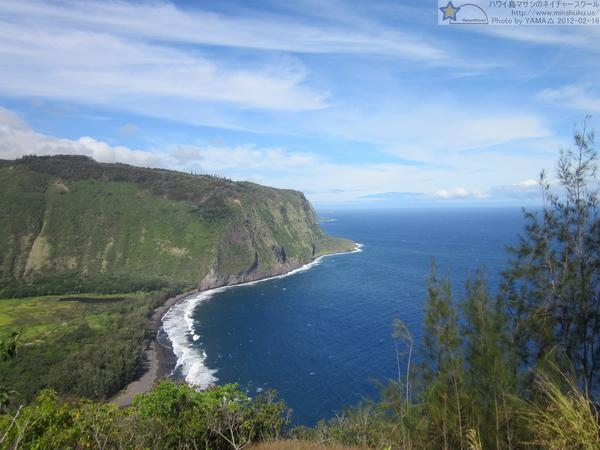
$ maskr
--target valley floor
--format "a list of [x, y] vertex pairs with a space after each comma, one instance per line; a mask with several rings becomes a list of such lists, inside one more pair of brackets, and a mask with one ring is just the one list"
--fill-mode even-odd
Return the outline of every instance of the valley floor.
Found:
[[112, 399], [112, 403], [114, 403], [121, 407], [130, 405], [135, 395], [141, 393], [150, 391], [156, 382], [169, 374], [171, 366], [170, 361], [172, 355], [170, 350], [161, 345], [157, 338], [157, 335], [162, 326], [162, 317], [175, 303], [191, 293], [184, 293], [168, 299], [165, 303], [154, 310], [151, 319], [151, 332], [154, 337], [144, 352], [144, 372], [140, 378], [130, 383]]

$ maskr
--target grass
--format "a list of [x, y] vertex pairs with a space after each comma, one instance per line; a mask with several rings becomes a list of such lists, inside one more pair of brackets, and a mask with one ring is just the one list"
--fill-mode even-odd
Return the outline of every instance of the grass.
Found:
[[540, 374], [537, 380], [537, 386], [542, 397], [542, 402], [526, 404], [524, 416], [534, 437], [530, 444], [549, 449], [563, 449], [568, 448], [586, 450], [595, 450], [600, 448], [600, 427], [599, 422], [600, 416], [593, 402], [580, 392], [575, 382], [563, 374], [559, 375], [561, 379], [559, 383], [546, 374]]
[[[91, 294], [86, 295], [76, 294], [78, 295], [45, 296], [16, 299], [0, 299], [0, 324], [3, 330], [20, 331], [19, 342], [23, 345], [35, 342], [39, 343], [55, 335], [61, 335], [84, 324], [90, 325], [94, 328], [104, 330], [108, 329], [111, 319], [122, 313], [122, 307], [113, 303], [87, 303], [76, 301], [64, 301], [63, 299], [72, 297], [77, 298], [85, 297], [94, 298], [103, 298], [109, 300], [116, 296]], [[137, 303], [144, 298], [144, 294], [138, 293], [120, 294], [119, 297]]]

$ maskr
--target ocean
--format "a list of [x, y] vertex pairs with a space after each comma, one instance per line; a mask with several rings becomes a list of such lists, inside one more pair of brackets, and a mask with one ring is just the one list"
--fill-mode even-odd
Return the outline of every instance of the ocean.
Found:
[[191, 296], [174, 306], [163, 318], [163, 327], [179, 360], [172, 376], [203, 387], [213, 383], [237, 383], [250, 397], [270, 388], [276, 389], [292, 410], [294, 424], [313, 425], [320, 419], [326, 419], [364, 399], [376, 399], [378, 394], [377, 382], [398, 377], [392, 324], [395, 317], [404, 321], [416, 342], [415, 353], [417, 358], [422, 337], [423, 307], [426, 296], [426, 282], [434, 260], [441, 275], [449, 273], [457, 299], [464, 293], [464, 282], [479, 268], [484, 268], [492, 291], [497, 288], [508, 258], [506, 246], [515, 242], [524, 225], [521, 209], [499, 209], [435, 209], [425, 210], [320, 212], [325, 233], [351, 239], [360, 244], [360, 250], [354, 253], [328, 256], [290, 274], [245, 285], [217, 289]]

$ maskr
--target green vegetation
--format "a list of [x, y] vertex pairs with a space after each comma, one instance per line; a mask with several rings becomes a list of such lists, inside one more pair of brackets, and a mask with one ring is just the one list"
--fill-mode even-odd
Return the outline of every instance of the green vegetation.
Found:
[[321, 254], [351, 249], [353, 245], [350, 241], [332, 239], [324, 235], [316, 222], [314, 211], [301, 193], [264, 187], [250, 183], [236, 183], [226, 179], [153, 169], [138, 168], [121, 164], [100, 164], [86, 157], [72, 156], [27, 157], [14, 161], [0, 161], [0, 207], [5, 213], [0, 218], [0, 297], [17, 297], [86, 292], [117, 293], [173, 287], [183, 289], [204, 288], [256, 279], [293, 269]]
[[[414, 342], [405, 324], [395, 320], [398, 362], [407, 355], [406, 368], [398, 367], [398, 378], [382, 386], [381, 400], [360, 405], [312, 428], [300, 427], [287, 432], [287, 409], [272, 392], [252, 400], [230, 385], [199, 393], [186, 386], [163, 381], [149, 393], [136, 397], [132, 406], [120, 410], [104, 403], [60, 400], [53, 391], [42, 391], [34, 404], [16, 409], [0, 417], [0, 446], [36, 448], [175, 448], [240, 449], [258, 442], [257, 449], [286, 448], [320, 449], [330, 444], [331, 448], [424, 449], [600, 449], [600, 416], [597, 408], [600, 392], [600, 253], [596, 161], [592, 134], [585, 131], [575, 134], [575, 149], [562, 152], [558, 167], [559, 195], [542, 174], [541, 183], [545, 201], [542, 213], [525, 213], [528, 222], [518, 245], [511, 249], [512, 258], [498, 294], [491, 295], [483, 271], [467, 281], [463, 296], [456, 300], [448, 277], [440, 276], [434, 265], [429, 281], [425, 306], [424, 341], [420, 348], [420, 364], [413, 363]], [[283, 208], [277, 214], [279, 225], [273, 236], [286, 247], [271, 250], [274, 258], [284, 265], [290, 251], [302, 251], [302, 243], [295, 248], [290, 230], [301, 233], [298, 223], [302, 216]], [[253, 245], [254, 253], [244, 253], [248, 243], [230, 230], [241, 225], [237, 223], [224, 232], [234, 245], [217, 250], [224, 262], [223, 271], [231, 271], [234, 255], [244, 255], [243, 264], [259, 265], [264, 243]], [[89, 311], [83, 314], [86, 328], [103, 333], [118, 319], [106, 310], [96, 316]], [[23, 329], [23, 339], [52, 339], [54, 328], [32, 323], [30, 329]], [[259, 209], [249, 211], [252, 223], [269, 228], [271, 220]], [[0, 310], [2, 326], [14, 327], [19, 322], [6, 310]], [[101, 304], [107, 308], [133, 304], [133, 295], [123, 300]], [[65, 302], [85, 308], [98, 307], [98, 302]], [[17, 359], [23, 358], [27, 349], [24, 345]], [[58, 316], [64, 305], [55, 305]]]
[[263, 443], [262, 443], [249, 447], [253, 450], [363, 450], [366, 448], [351, 446], [353, 447], [338, 445], [326, 445], [310, 441], [290, 440], [279, 440]]
[[[8, 361], [16, 356], [17, 340], [19, 333], [13, 332], [11, 336], [5, 340], [0, 340], [0, 361]], [[12, 395], [14, 391], [7, 387], [0, 385], [0, 413], [5, 412], [6, 408], [9, 404]]]
[[[15, 360], [15, 336], [1, 340], [0, 406], [12, 412], [2, 417], [2, 445], [40, 448], [100, 446], [132, 448], [183, 447], [240, 448], [250, 443], [278, 436], [284, 425], [283, 406], [270, 394], [251, 401], [230, 385], [200, 394], [187, 387], [164, 383], [123, 411], [91, 401], [80, 402], [77, 398], [107, 400], [143, 371], [143, 350], [149, 338], [149, 317], [154, 309], [181, 290], [211, 287], [253, 280], [291, 270], [323, 254], [351, 250], [354, 243], [325, 236], [317, 224], [314, 212], [302, 193], [265, 187], [250, 183], [237, 183], [218, 177], [192, 175], [162, 170], [137, 168], [121, 164], [101, 164], [85, 157], [73, 156], [27, 157], [14, 161], [0, 161], [0, 207], [5, 212], [0, 218], [0, 325], [3, 330], [20, 330], [19, 356]], [[37, 403], [24, 407], [18, 405], [31, 403], [37, 395]], [[143, 434], [132, 438], [132, 429]]]
[[537, 390], [541, 396], [537, 402], [531, 402], [525, 409], [525, 418], [534, 432], [531, 444], [544, 448], [556, 449], [561, 448], [585, 449], [590, 450], [597, 449], [600, 442], [599, 416], [595, 405], [586, 397], [580, 393], [578, 387], [567, 377], [563, 376], [564, 386], [560, 387], [548, 375], [543, 375], [537, 378]]
[[[297, 437], [320, 442], [367, 446], [376, 448], [421, 449], [502, 449], [525, 448], [560, 449], [600, 449], [600, 417], [598, 413], [600, 346], [600, 257], [596, 157], [592, 147], [594, 134], [584, 131], [575, 135], [575, 149], [562, 152], [558, 166], [559, 194], [555, 193], [542, 172], [541, 183], [545, 204], [541, 214], [526, 213], [528, 223], [518, 245], [511, 249], [512, 259], [504, 275], [505, 282], [496, 296], [491, 295], [482, 272], [466, 283], [465, 297], [455, 302], [448, 277], [439, 277], [434, 266], [429, 282], [428, 296], [425, 307], [424, 339], [421, 364], [414, 368], [409, 357], [406, 373], [383, 388], [381, 401], [360, 406], [314, 428], [294, 430]], [[398, 340], [398, 352], [405, 346], [412, 353], [412, 338], [403, 324], [397, 320], [395, 336]]]
[[20, 330], [18, 356], [0, 364], [0, 385], [10, 386], [13, 391], [12, 400], [13, 405], [31, 401], [41, 389], [51, 388], [64, 396], [75, 396], [97, 399], [108, 399], [139, 374], [143, 367], [142, 351], [149, 338], [149, 317], [153, 310], [177, 292], [170, 290], [149, 293], [127, 294], [117, 296], [57, 296], [0, 300], [0, 317], [3, 329]]
[[212, 449], [242, 449], [250, 443], [276, 439], [281, 435], [286, 424], [286, 409], [284, 404], [276, 399], [271, 391], [253, 400], [249, 399], [233, 385], [212, 388], [200, 393], [187, 386], [164, 380], [149, 393], [137, 395], [130, 407], [120, 409], [113, 405], [82, 401], [68, 403], [60, 399], [53, 391], [45, 390], [38, 395], [35, 404], [21, 408], [12, 416], [0, 416], [0, 448], [54, 449], [63, 448], [168, 449], [172, 448], [189, 449], [203, 448]]
[[588, 396], [592, 396], [592, 386], [600, 387], [600, 297], [599, 293], [600, 243], [600, 231], [598, 195], [598, 185], [596, 181], [596, 154], [593, 148], [594, 134], [584, 131], [575, 135], [575, 148], [561, 152], [557, 174], [562, 189], [560, 195], [553, 191], [543, 172], [540, 179], [545, 203], [541, 216], [529, 213], [526, 233], [519, 245], [512, 249], [513, 261], [506, 274], [505, 298], [508, 308], [515, 349], [522, 367], [534, 369], [550, 360], [565, 370], [574, 369], [578, 384]]

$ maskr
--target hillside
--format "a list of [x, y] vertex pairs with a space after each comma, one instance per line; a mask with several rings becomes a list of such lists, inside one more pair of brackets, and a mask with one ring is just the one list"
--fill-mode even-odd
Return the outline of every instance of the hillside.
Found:
[[205, 288], [253, 280], [293, 269], [323, 254], [353, 249], [353, 242], [327, 237], [318, 226], [313, 209], [301, 192], [281, 190], [246, 182], [235, 182], [217, 177], [135, 167], [122, 164], [103, 164], [82, 156], [32, 157], [12, 161], [0, 160], [0, 207], [4, 213], [0, 217], [0, 297], [91, 291], [117, 292], [168, 287], [189, 288]]

